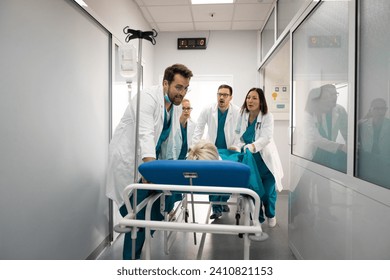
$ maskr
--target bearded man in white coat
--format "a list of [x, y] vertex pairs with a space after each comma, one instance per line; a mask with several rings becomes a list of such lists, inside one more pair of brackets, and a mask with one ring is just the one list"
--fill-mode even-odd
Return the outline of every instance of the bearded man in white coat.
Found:
[[[193, 74], [185, 65], [179, 64], [175, 64], [165, 69], [162, 85], [143, 90], [140, 94], [139, 123], [138, 121], [139, 130], [138, 141], [139, 145], [137, 153], [135, 153], [136, 131], [136, 106], [137, 102], [136, 97], [132, 99], [116, 129], [110, 144], [110, 150], [106, 186], [106, 195], [111, 199], [116, 202], [122, 216], [126, 215], [127, 211], [122, 194], [125, 187], [130, 184], [138, 181], [140, 176], [138, 173], [133, 174], [135, 159], [135, 154], [137, 154], [139, 164], [157, 159], [161, 159], [162, 151], [171, 129], [175, 129], [181, 112], [178, 108], [187, 92], [191, 78]], [[135, 258], [139, 260], [146, 233], [141, 228], [137, 235], [135, 250]], [[123, 259], [131, 259], [132, 253], [132, 245], [130, 233], [126, 233], [125, 237], [123, 253]], [[140, 192], [137, 197], [140, 201], [149, 194]], [[142, 218], [143, 213], [139, 213], [136, 218]], [[161, 219], [161, 217], [151, 217], [157, 219]]]

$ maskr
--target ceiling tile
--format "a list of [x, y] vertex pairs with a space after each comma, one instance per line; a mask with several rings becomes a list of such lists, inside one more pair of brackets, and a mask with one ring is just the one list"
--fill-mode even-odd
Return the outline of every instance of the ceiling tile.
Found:
[[235, 0], [235, 4], [256, 4], [260, 3], [261, 4], [271, 4], [276, 0]]
[[140, 7], [141, 10], [145, 18], [149, 23], [153, 22], [153, 19], [150, 14], [147, 8], [145, 7]]
[[143, 3], [144, 1], [144, 5], [149, 6], [170, 6], [185, 5], [189, 5], [191, 4], [191, 0], [142, 0]]
[[[229, 21], [232, 19], [234, 6], [232, 5], [194, 5], [192, 8], [193, 15], [195, 21], [208, 21], [212, 22], [217, 21]], [[213, 14], [213, 16], [210, 15]]]
[[231, 30], [231, 23], [230, 21], [228, 22], [195, 22], [195, 29], [199, 31], [218, 30]]
[[241, 5], [236, 5], [234, 16], [233, 20], [256, 20], [263, 19], [267, 16], [272, 5], [268, 4], [243, 4]]
[[197, 5], [191, 5], [191, 0], [135, 0], [147, 22], [156, 30], [165, 32], [172, 31], [215, 30], [260, 30], [262, 27], [270, 11], [273, 7], [275, 0], [235, 0], [234, 4]]
[[158, 26], [159, 31], [163, 32], [167, 32], [171, 31], [175, 32], [176, 31], [194, 31], [194, 26], [192, 22], [185, 22], [181, 23], [159, 23]]
[[142, 0], [135, 0], [135, 2], [136, 2], [139, 7], [140, 5], [140, 7], [144, 5]]
[[176, 7], [170, 6], [149, 6], [148, 10], [155, 22], [159, 23], [160, 22], [190, 22], [192, 21], [192, 17], [191, 12], [189, 6], [174, 6]]

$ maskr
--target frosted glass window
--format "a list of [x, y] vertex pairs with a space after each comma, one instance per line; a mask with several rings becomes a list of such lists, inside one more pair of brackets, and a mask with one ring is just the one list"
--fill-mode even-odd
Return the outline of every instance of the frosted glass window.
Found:
[[390, 188], [390, 177], [388, 174], [390, 170], [390, 125], [389, 112], [388, 108], [390, 99], [390, 55], [389, 51], [390, 39], [390, 35], [388, 28], [390, 21], [390, 1], [386, 0], [377, 0], [375, 1], [360, 1], [360, 18], [361, 22], [360, 26], [359, 64], [358, 97], [357, 143], [356, 172], [357, 177], [384, 187]]
[[306, 1], [307, 0], [281, 0], [277, 1], [277, 19], [278, 31], [277, 36], [279, 37], [280, 35], [291, 21], [295, 15], [303, 5]]
[[293, 33], [293, 120], [294, 136], [292, 140], [293, 146], [293, 154], [342, 172], [346, 172], [347, 160], [346, 146], [347, 142], [348, 114], [347, 110], [348, 76], [348, 2], [344, 1], [338, 2], [331, 1], [321, 3]]
[[275, 41], [275, 10], [273, 10], [266, 23], [261, 33], [261, 49], [262, 57], [263, 59], [273, 45]]

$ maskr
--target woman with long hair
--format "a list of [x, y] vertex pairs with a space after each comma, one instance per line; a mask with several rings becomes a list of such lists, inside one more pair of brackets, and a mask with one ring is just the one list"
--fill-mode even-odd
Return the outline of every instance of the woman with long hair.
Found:
[[248, 92], [241, 108], [241, 117], [238, 123], [236, 131], [237, 138], [235, 146], [237, 149], [245, 151], [247, 149], [253, 154], [261, 179], [265, 193], [261, 198], [262, 202], [262, 206], [260, 212], [260, 222], [264, 222], [267, 216], [269, 228], [276, 226], [276, 215], [275, 208], [277, 197], [277, 192], [282, 190], [281, 178], [283, 177], [283, 171], [278, 152], [273, 139], [273, 134], [274, 122], [273, 115], [269, 112], [265, 96], [263, 90], [259, 88], [251, 88]]

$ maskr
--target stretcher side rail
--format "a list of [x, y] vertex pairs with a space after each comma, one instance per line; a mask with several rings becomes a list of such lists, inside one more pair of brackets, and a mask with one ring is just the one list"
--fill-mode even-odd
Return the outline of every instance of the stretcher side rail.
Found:
[[[145, 228], [146, 232], [150, 234], [150, 230], [158, 230], [188, 232], [196, 232], [225, 234], [243, 234], [244, 238], [244, 259], [249, 259], [249, 254], [250, 240], [264, 241], [269, 236], [263, 232], [259, 219], [260, 199], [257, 193], [250, 189], [242, 187], [204, 186], [160, 184], [143, 184], [135, 183], [126, 187], [123, 194], [125, 198], [125, 203], [129, 214], [125, 217], [119, 220], [118, 224], [114, 229], [119, 232], [131, 232], [135, 233], [137, 228]], [[209, 194], [234, 194], [245, 198], [247, 205], [246, 209], [247, 213], [244, 225], [212, 224], [190, 223], [150, 220], [150, 209], [152, 204], [164, 194], [168, 194], [174, 192]], [[138, 205], [133, 209], [130, 203], [132, 196], [137, 193], [137, 190], [151, 190], [156, 192], [153, 196], [149, 197]], [[136, 220], [134, 212], [138, 212], [142, 207], [146, 207], [146, 211], [145, 220]], [[147, 234], [145, 242], [146, 253], [147, 259], [150, 258], [150, 239]], [[249, 238], [249, 233], [257, 237], [255, 238]], [[250, 221], [249, 214], [251, 215], [253, 221]]]
[[[168, 191], [168, 192], [175, 191], [180, 192], [195, 193], [199, 193], [203, 194], [207, 193], [218, 194], [235, 194], [246, 195], [251, 196], [254, 200], [254, 220], [258, 220], [259, 216], [260, 204], [260, 199], [257, 193], [250, 189], [242, 187], [242, 188], [237, 187], [207, 186], [176, 185], [158, 184], [146, 184], [134, 183], [126, 187], [123, 192], [123, 196], [126, 198], [130, 198], [135, 189], [143, 190]], [[125, 198], [125, 203], [129, 214], [133, 212], [133, 211], [129, 200]]]

